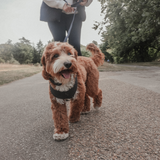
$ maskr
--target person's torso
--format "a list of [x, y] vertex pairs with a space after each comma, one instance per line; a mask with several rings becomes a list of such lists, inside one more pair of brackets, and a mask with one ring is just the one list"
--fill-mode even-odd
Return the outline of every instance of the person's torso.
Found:
[[[40, 20], [43, 21], [47, 22], [52, 21], [60, 21], [61, 17], [62, 11], [61, 9], [52, 8], [48, 6], [48, 5], [43, 2], [42, 3], [40, 11]], [[83, 21], [85, 21], [86, 17], [85, 7], [83, 6], [78, 6], [77, 8], [78, 12], [77, 16]], [[75, 0], [67, 0], [68, 4], [70, 2], [75, 3]]]

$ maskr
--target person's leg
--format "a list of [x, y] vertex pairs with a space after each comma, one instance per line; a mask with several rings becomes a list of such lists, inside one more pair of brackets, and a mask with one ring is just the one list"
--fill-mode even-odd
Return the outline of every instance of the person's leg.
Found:
[[61, 21], [60, 22], [56, 21], [52, 22], [48, 22], [48, 25], [54, 39], [54, 41], [58, 41], [63, 42], [63, 41], [65, 37], [65, 31], [66, 33], [65, 29], [66, 31], [65, 27], [65, 23], [63, 15], [62, 14]]
[[[81, 32], [82, 22], [80, 18], [79, 19], [78, 15], [76, 15], [72, 28], [69, 38], [69, 44], [70, 44], [77, 50], [78, 54], [78, 56], [82, 56], [80, 46]], [[72, 19], [73, 16], [70, 16], [69, 20], [66, 22], [68, 22], [67, 25], [67, 30], [69, 29]]]

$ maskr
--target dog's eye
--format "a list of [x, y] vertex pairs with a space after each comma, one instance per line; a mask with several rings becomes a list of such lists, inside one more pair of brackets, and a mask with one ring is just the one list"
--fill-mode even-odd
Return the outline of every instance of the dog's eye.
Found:
[[70, 51], [68, 54], [69, 55], [71, 55]]
[[52, 57], [54, 58], [58, 58], [59, 56], [59, 54], [56, 54]]

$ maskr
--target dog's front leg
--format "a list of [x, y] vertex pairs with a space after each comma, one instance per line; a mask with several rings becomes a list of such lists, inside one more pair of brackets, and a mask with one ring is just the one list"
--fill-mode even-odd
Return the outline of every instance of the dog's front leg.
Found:
[[64, 104], [60, 104], [55, 101], [53, 102], [55, 103], [52, 103], [51, 107], [53, 115], [54, 124], [55, 128], [54, 132], [53, 137], [55, 140], [62, 140], [66, 139], [69, 135], [69, 126], [68, 122], [67, 109], [65, 103]]
[[77, 122], [80, 120], [80, 115], [82, 111], [84, 105], [85, 95], [85, 91], [86, 91], [84, 83], [82, 82], [80, 83], [79, 81], [78, 88], [78, 89], [76, 97], [71, 100], [70, 107], [69, 121], [72, 123]]

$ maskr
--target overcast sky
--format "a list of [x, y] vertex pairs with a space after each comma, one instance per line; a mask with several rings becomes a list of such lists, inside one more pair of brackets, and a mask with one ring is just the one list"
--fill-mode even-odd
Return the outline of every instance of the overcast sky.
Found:
[[[3, 43], [7, 42], [8, 39], [11, 39], [13, 43], [18, 42], [18, 38], [24, 37], [32, 42], [36, 44], [40, 39], [45, 44], [50, 40], [52, 39], [52, 36], [49, 30], [46, 22], [43, 22], [39, 21], [40, 13], [40, 8], [42, 1], [40, 0], [0, 0], [0, 44]], [[88, 7], [86, 7], [87, 18], [85, 22], [83, 22], [81, 38], [81, 44], [86, 45], [94, 40], [100, 43], [100, 39], [101, 39], [100, 35], [98, 35], [98, 31], [96, 31], [92, 28], [95, 21], [99, 21], [103, 18], [100, 15], [100, 11], [101, 9], [100, 4], [97, 0], [93, 0], [92, 4]]]

